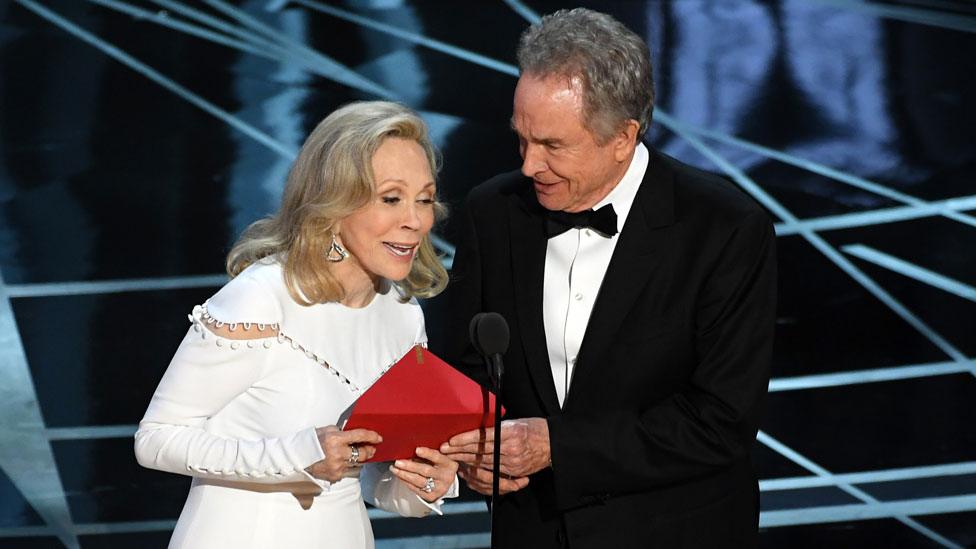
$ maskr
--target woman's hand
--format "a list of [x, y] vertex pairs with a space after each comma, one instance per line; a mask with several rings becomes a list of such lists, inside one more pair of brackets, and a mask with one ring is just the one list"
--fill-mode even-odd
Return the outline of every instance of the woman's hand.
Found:
[[348, 471], [357, 468], [375, 454], [375, 444], [382, 442], [382, 437], [376, 432], [364, 429], [356, 429], [349, 431], [342, 431], [333, 425], [315, 429], [319, 442], [325, 455], [324, 459], [306, 468], [307, 472], [316, 478], [335, 483], [344, 477]]
[[391, 472], [424, 500], [430, 503], [437, 501], [445, 495], [454, 483], [458, 467], [457, 463], [443, 454], [436, 450], [421, 447], [416, 449], [416, 457], [409, 460], [396, 460], [390, 468]]

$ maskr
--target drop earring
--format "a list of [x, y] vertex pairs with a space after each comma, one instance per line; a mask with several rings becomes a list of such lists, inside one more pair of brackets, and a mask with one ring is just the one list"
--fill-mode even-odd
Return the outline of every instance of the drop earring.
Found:
[[332, 233], [331, 243], [327, 254], [326, 259], [331, 262], [340, 262], [347, 258], [349, 254], [337, 241], [337, 234]]

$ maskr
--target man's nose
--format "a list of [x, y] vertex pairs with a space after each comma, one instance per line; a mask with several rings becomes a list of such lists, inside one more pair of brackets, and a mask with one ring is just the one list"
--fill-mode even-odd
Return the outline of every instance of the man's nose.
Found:
[[540, 145], [526, 144], [524, 150], [523, 155], [522, 174], [531, 178], [540, 173], [547, 171], [548, 167], [544, 159], [543, 152]]

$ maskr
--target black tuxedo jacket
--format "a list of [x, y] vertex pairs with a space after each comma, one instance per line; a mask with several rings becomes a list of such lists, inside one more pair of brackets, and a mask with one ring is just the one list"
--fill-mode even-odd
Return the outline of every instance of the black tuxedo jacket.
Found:
[[484, 365], [468, 344], [467, 326], [474, 313], [492, 310], [505, 316], [513, 336], [507, 354], [503, 398], [508, 417], [545, 417], [550, 429], [552, 467], [532, 476], [527, 489], [502, 497], [497, 504], [497, 547], [749, 547], [757, 543], [758, 487], [749, 459], [768, 382], [774, 323], [775, 291], [774, 231], [768, 215], [730, 182], [651, 150], [649, 165], [618, 241], [589, 320], [564, 406], [558, 406], [546, 345], [543, 321], [543, 279], [547, 240], [544, 217], [529, 180], [517, 172], [502, 174], [473, 189], [460, 213], [462, 228], [449, 288], [440, 300], [449, 310], [448, 333], [431, 340], [432, 349], [474, 378], [486, 383]]

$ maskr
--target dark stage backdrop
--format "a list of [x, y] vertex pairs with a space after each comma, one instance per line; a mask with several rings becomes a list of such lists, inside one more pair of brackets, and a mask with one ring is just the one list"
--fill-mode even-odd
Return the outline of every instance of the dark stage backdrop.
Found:
[[[568, 3], [536, 1], [274, 0], [8, 0], [0, 3], [0, 547], [164, 547], [186, 494], [188, 478], [140, 469], [133, 459], [131, 434], [186, 327], [186, 314], [224, 282], [223, 257], [241, 229], [276, 207], [288, 166], [304, 137], [326, 113], [351, 100], [387, 98], [404, 102], [423, 113], [443, 154], [441, 197], [455, 207], [480, 180], [518, 166], [516, 143], [509, 126], [517, 36], [531, 21]], [[648, 143], [694, 165], [726, 175], [767, 208], [777, 222], [780, 268], [777, 337], [768, 408], [754, 452], [762, 490], [762, 544], [767, 547], [956, 547], [976, 545], [976, 108], [976, 7], [965, 1], [862, 2], [851, 0], [724, 1], [676, 0], [586, 2], [616, 16], [647, 39], [655, 64], [659, 104]], [[440, 517], [409, 521], [371, 510], [379, 547], [486, 547], [488, 518], [479, 499], [467, 492]], [[450, 220], [436, 231], [445, 262], [451, 262], [455, 229]], [[442, 315], [431, 309], [427, 320], [435, 334]]]

